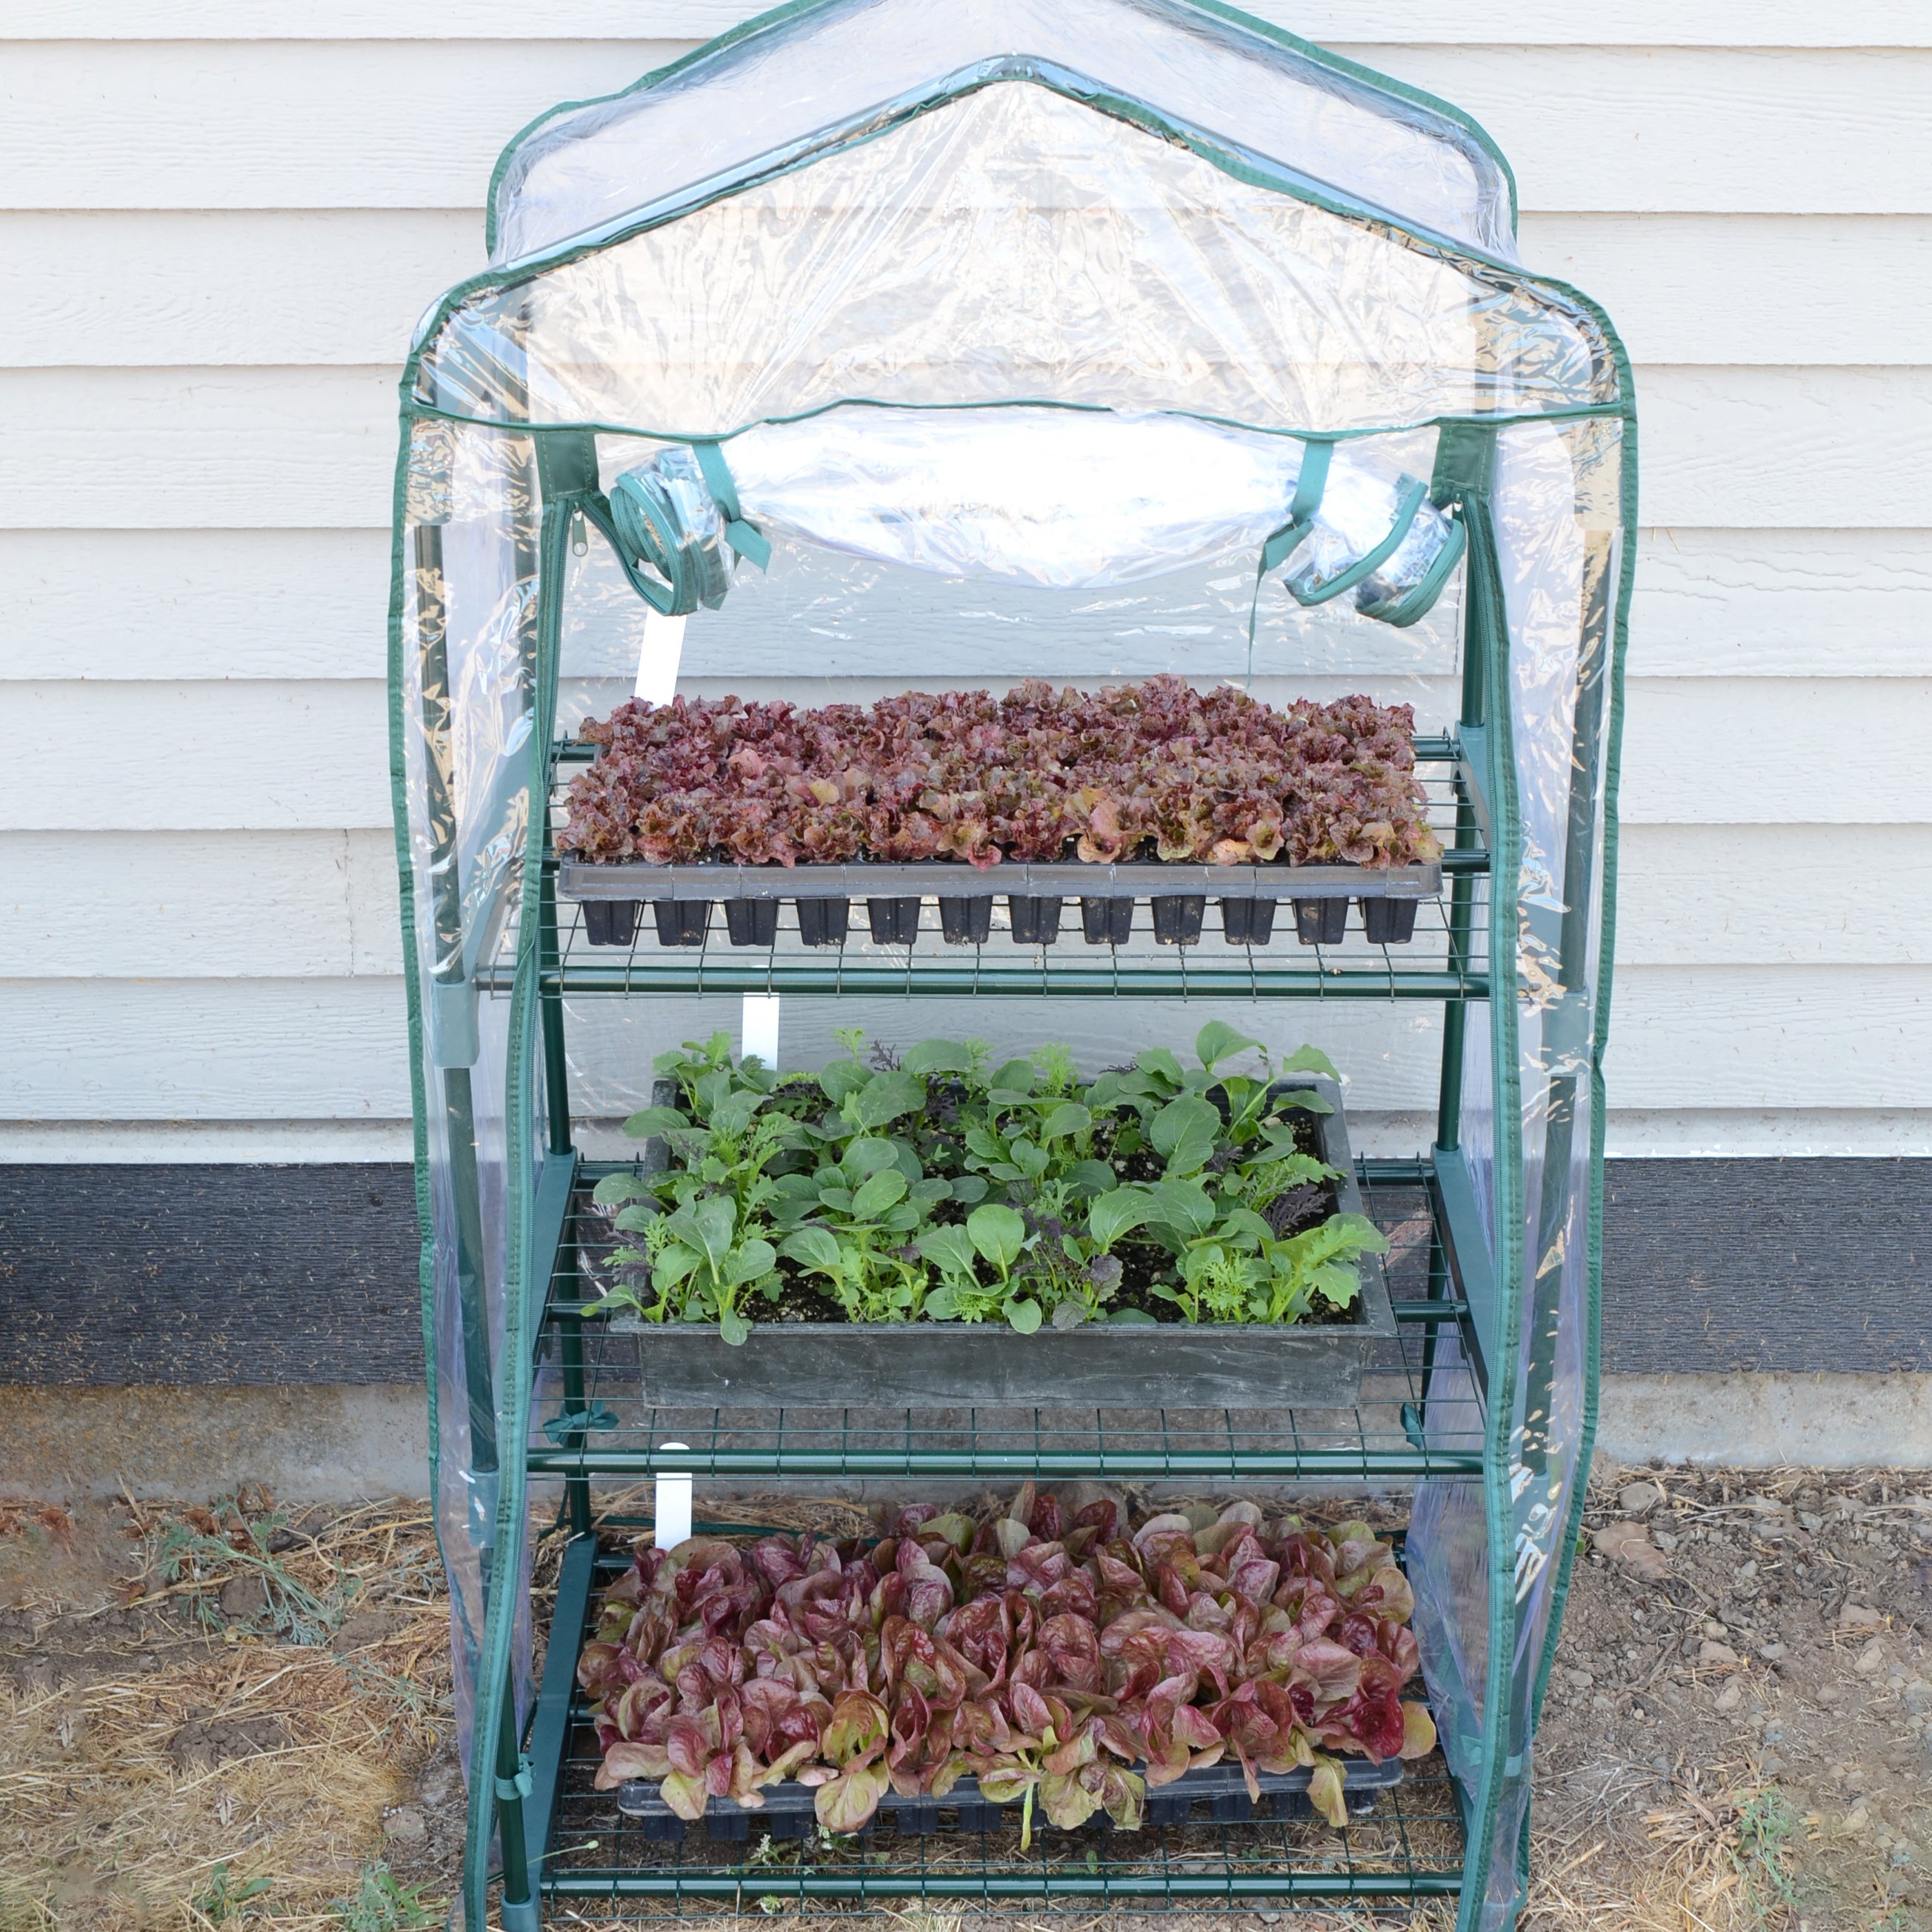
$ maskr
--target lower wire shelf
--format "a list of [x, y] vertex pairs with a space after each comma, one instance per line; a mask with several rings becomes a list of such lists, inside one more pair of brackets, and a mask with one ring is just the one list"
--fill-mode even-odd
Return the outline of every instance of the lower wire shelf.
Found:
[[600, 1754], [573, 1676], [577, 1650], [593, 1624], [596, 1591], [622, 1567], [622, 1556], [595, 1556], [590, 1538], [578, 1538], [567, 1560], [557, 1600], [557, 1628], [576, 1632], [548, 1664], [532, 1742], [543, 1855], [538, 1889], [554, 1906], [595, 1904], [634, 1920], [713, 1915], [723, 1905], [771, 1913], [790, 1906], [889, 1912], [913, 1898], [970, 1904], [1202, 1910], [1259, 1900], [1330, 1904], [1456, 1894], [1461, 1888], [1466, 1833], [1460, 1795], [1438, 1754], [1406, 1768], [1404, 1778], [1340, 1829], [1315, 1816], [1259, 1815], [1237, 1822], [1203, 1816], [1126, 1833], [1095, 1822], [1075, 1832], [1037, 1828], [1024, 1848], [1016, 1823], [984, 1831], [898, 1832], [882, 1815], [878, 1828], [857, 1838], [777, 1841], [752, 1827], [743, 1841], [713, 1841], [696, 1825], [680, 1841], [660, 1839], [619, 1810], [618, 1793], [592, 1789]]
[[532, 1477], [638, 1480], [663, 1472], [686, 1473], [717, 1485], [758, 1481], [1018, 1483], [1076, 1479], [1235, 1484], [1296, 1480], [1378, 1484], [1481, 1474], [1483, 1462], [1482, 1368], [1474, 1311], [1484, 1304], [1477, 1244], [1455, 1239], [1454, 1175], [1438, 1162], [1362, 1160], [1357, 1164], [1365, 1208], [1391, 1242], [1384, 1265], [1398, 1333], [1369, 1366], [1359, 1402], [1342, 1407], [1248, 1410], [971, 1408], [862, 1411], [832, 1405], [780, 1409], [662, 1408], [650, 1400], [647, 1330], [618, 1331], [580, 1312], [596, 1294], [587, 1200], [590, 1168], [580, 1174], [560, 1234], [538, 1352], [538, 1382], [526, 1462]]

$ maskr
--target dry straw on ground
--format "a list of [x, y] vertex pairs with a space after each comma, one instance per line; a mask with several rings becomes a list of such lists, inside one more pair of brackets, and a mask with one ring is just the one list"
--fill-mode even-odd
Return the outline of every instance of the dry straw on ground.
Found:
[[[130, 1574], [91, 1592], [16, 1592], [10, 1628], [33, 1632], [26, 1655], [10, 1670], [0, 1758], [0, 1927], [8, 1932], [202, 1928], [266, 1918], [290, 1932], [341, 1932], [346, 1918], [334, 1903], [357, 1894], [362, 1870], [383, 1848], [383, 1820], [439, 1745], [448, 1677], [447, 1606], [434, 1582], [434, 1550], [424, 1508], [410, 1504], [351, 1511], [292, 1536], [266, 1508], [130, 1512]], [[334, 1627], [303, 1631], [320, 1642], [288, 1643], [286, 1623], [320, 1605]], [[266, 1879], [246, 1916], [240, 1896]]]
[[[324, 1932], [442, 1926], [460, 1865], [463, 1795], [451, 1752], [446, 1602], [427, 1511], [413, 1503], [296, 1516], [247, 1493], [216, 1509], [9, 1508], [0, 1534], [0, 1932], [208, 1932], [217, 1925]], [[1882, 1765], [1828, 1762], [1827, 1744], [1850, 1760], [1851, 1713], [1869, 1707], [1880, 1745], [1906, 1714], [1887, 1681], [1859, 1666], [1871, 1633], [1839, 1630], [1840, 1595], [1888, 1612], [1884, 1642], [1901, 1677], [1923, 1666], [1922, 1633], [1932, 1627], [1932, 1542], [1909, 1534], [1922, 1484], [1896, 1478], [1622, 1471], [1592, 1496], [1592, 1528], [1630, 1516], [1632, 1480], [1654, 1479], [1660, 1496], [1636, 1514], [1675, 1552], [1661, 1582], [1606, 1558], [1580, 1563], [1558, 1678], [1582, 1678], [1545, 1713], [1528, 1932], [1932, 1932], [1912, 1864], [1902, 1864], [1903, 1798], [1876, 1853]], [[1764, 1598], [1726, 1598], [1733, 1569], [1754, 1551], [1760, 1584], [1794, 1551], [1838, 1581], [1818, 1604], [1794, 1592], [1779, 1614], [1788, 1657], [1717, 1673], [1666, 1644], [1653, 1668], [1646, 1633], [1667, 1622], [1672, 1640], [1712, 1614], [1773, 1634]], [[1228, 1918], [1022, 1910], [1010, 1916], [912, 1910], [884, 1917], [904, 1932], [1204, 1932]], [[1298, 1932], [1450, 1932], [1454, 1913], [1443, 1901], [1378, 1913], [1244, 1908], [1233, 1923], [1292, 1925]], [[854, 1506], [792, 1496], [733, 1502], [734, 1521], [850, 1534], [866, 1520]], [[562, 1539], [541, 1545], [536, 1571], [539, 1644]], [[557, 1906], [547, 1925], [612, 1932], [610, 1918]], [[784, 1925], [851, 1932], [850, 1917], [784, 1912]], [[1767, 1773], [1765, 1726], [1781, 1723], [1788, 1770]], [[605, 1498], [607, 1512], [636, 1518], [650, 1506], [647, 1490]], [[680, 1922], [742, 1932], [763, 1914]], [[1891, 1868], [1914, 1880], [1906, 1897], [1882, 1889]], [[1855, 1809], [1870, 1808], [1873, 1830], [1854, 1835]]]

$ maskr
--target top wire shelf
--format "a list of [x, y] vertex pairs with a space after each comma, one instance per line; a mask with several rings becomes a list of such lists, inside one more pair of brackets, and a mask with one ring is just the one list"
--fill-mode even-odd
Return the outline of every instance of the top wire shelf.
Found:
[[[1391, 940], [1344, 898], [1333, 902], [1326, 920], [1277, 920], [1264, 936], [1238, 914], [1246, 904], [1196, 884], [1176, 922], [1158, 901], [1140, 898], [1124, 922], [1086, 924], [1084, 904], [1067, 900], [1070, 918], [1059, 924], [1060, 902], [1014, 898], [998, 872], [961, 874], [982, 904], [978, 928], [962, 938], [939, 893], [896, 900], [894, 924], [840, 917], [830, 927], [791, 900], [764, 902], [760, 922], [716, 902], [650, 908], [675, 918], [630, 917], [615, 929], [601, 916], [608, 908], [558, 902], [555, 952], [542, 967], [543, 990], [567, 994], [718, 995], [722, 994], [964, 997], [1119, 996], [1240, 998], [1482, 999], [1488, 997], [1486, 813], [1461, 746], [1449, 738], [1417, 739], [1418, 777], [1428, 798], [1428, 819], [1444, 845], [1444, 894], [1414, 902], [1412, 936]], [[591, 748], [570, 742], [559, 747], [549, 804], [554, 836], [565, 821], [568, 778]], [[506, 993], [514, 974], [516, 940], [508, 932], [476, 976], [482, 991]], [[1046, 928], [1032, 923], [1041, 903], [1054, 908]]]

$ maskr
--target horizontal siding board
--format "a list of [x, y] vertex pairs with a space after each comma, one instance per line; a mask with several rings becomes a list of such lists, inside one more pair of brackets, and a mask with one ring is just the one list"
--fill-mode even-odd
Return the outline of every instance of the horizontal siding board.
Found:
[[[391, 821], [385, 688], [377, 682], [20, 684], [10, 687], [4, 740], [10, 741], [0, 779], [0, 823], [16, 830], [326, 830], [380, 827]], [[113, 773], [112, 784], [76, 782], [82, 770]]]
[[[409, 1105], [400, 980], [0, 982], [0, 1025], [34, 1047], [0, 1069], [0, 1108], [19, 1120], [393, 1120]], [[1618, 970], [1607, 1080], [1616, 1108], [1646, 1109], [1800, 1110], [1824, 1105], [1852, 1108], [1932, 1108], [1932, 1072], [1922, 1046], [1932, 1015], [1932, 968], [1625, 968]], [[1352, 1102], [1369, 1110], [1418, 1110], [1433, 1102], [1438, 1016], [1426, 1010], [1145, 1002], [1125, 1010], [1093, 1003], [787, 1000], [781, 1056], [794, 1064], [818, 1065], [832, 1052], [832, 1028], [856, 1024], [888, 1042], [973, 1032], [1005, 1047], [1063, 1039], [1084, 1062], [1114, 1064], [1126, 1041], [1189, 1039], [1209, 1017], [1229, 1016], [1285, 1046], [1310, 1040], [1328, 1049], [1351, 1078]], [[646, 1078], [650, 1052], [714, 1025], [736, 1035], [737, 1001], [581, 1002], [575, 1039], [577, 1108], [594, 1115], [620, 1113]]]
[[1676, 678], [1828, 675], [1844, 678], [1924, 676], [1932, 635], [1932, 530], [1722, 530], [1685, 528], [1646, 529], [1640, 538], [1629, 636], [1629, 665], [1634, 675]]
[[1528, 214], [1521, 223], [1520, 252], [1528, 268], [1574, 284], [1604, 305], [1636, 363], [1663, 365], [1911, 365], [1932, 358], [1932, 336], [1924, 321], [1932, 299], [1932, 219], [1922, 215]]
[[[393, 842], [386, 830], [347, 832], [146, 832], [0, 835], [0, 978], [266, 978], [394, 974], [400, 970]], [[1626, 826], [1620, 859], [1618, 958], [1633, 965], [1905, 964], [1932, 959], [1932, 841], [1921, 826], [1632, 825]]]
[[[50, 682], [13, 686], [8, 705], [10, 746], [0, 774], [0, 822], [22, 830], [379, 829], [391, 822], [383, 688], [375, 682], [226, 682], [203, 681], [171, 684]], [[1880, 705], [1860, 680], [1631, 680], [1625, 734], [1622, 809], [1627, 820], [1668, 824], [1925, 824], [1928, 796], [1920, 775], [1923, 746], [1932, 740], [1932, 681], [1888, 681]], [[866, 684], [741, 682], [743, 694], [813, 701], [872, 695]], [[1801, 762], [1812, 770], [1857, 770], [1857, 784], [1799, 784], [1792, 773]], [[112, 787], [72, 783], [76, 748], [84, 746], [89, 763], [115, 774]]]
[[401, 979], [368, 977], [335, 980], [0, 981], [0, 1028], [9, 1040], [31, 1045], [0, 1067], [0, 1112], [20, 1120], [398, 1119], [410, 1111], [404, 998]]
[[210, 530], [0, 531], [0, 622], [8, 640], [0, 678], [178, 680], [380, 680], [386, 677], [391, 545], [388, 530]]
[[[440, 291], [483, 266], [481, 214], [471, 210], [244, 210], [0, 213], [0, 254], [14, 268], [8, 361], [15, 367], [382, 365], [400, 356], [418, 316]], [[1910, 365], [1931, 362], [1932, 217], [1544, 214], [1525, 218], [1521, 247], [1530, 267], [1580, 286], [1606, 306], [1637, 362], [1664, 365]]]
[[0, 215], [0, 248], [17, 277], [7, 361], [14, 367], [382, 365], [401, 359], [418, 316], [442, 290], [486, 265], [480, 211], [400, 210], [15, 212]]
[[[376, 59], [355, 41], [94, 42], [80, 55], [62, 42], [17, 42], [9, 53], [0, 136], [0, 203], [14, 208], [476, 207], [500, 147], [533, 116], [557, 101], [620, 88], [689, 44], [676, 40], [540, 39], [392, 44]], [[1932, 124], [1923, 112], [1932, 58], [1924, 50], [1470, 46], [1370, 48], [1353, 43], [1396, 76], [1442, 94], [1480, 120], [1513, 160], [1528, 209], [1838, 214], [1932, 212]]]
[[1618, 967], [1605, 1079], [1613, 1107], [1651, 1108], [1932, 1108], [1932, 1060], [1924, 1044], [1932, 1025], [1932, 965], [1858, 968]]
[[[392, 496], [397, 400], [394, 372], [382, 368], [0, 370], [0, 415], [11, 431], [0, 449], [0, 525], [28, 529], [387, 528]], [[1654, 525], [1710, 529], [1921, 529], [1932, 500], [1932, 369], [1697, 368], [1640, 368], [1636, 379], [1643, 432], [1642, 514]]]
[[[1918, 47], [1932, 46], [1932, 26], [1918, 0], [1869, 0], [1823, 9], [1809, 0], [1711, 0], [1690, 9], [1676, 0], [1636, 0], [1585, 15], [1550, 6], [1547, 0], [1457, 0], [1419, 9], [1406, 0], [1255, 0], [1246, 10], [1310, 40], [1352, 45], [1358, 57], [1372, 61], [1384, 46], [1415, 44], [1638, 46]], [[0, 40], [552, 40], [577, 38], [616, 38], [644, 26], [662, 38], [699, 40], [727, 31], [760, 10], [732, 0], [578, 0], [568, 7], [530, 5], [528, 0], [332, 0], [328, 8], [290, 11], [261, 7], [255, 0], [207, 0], [185, 13], [170, 0], [101, 0], [78, 10], [63, 0], [16, 0], [0, 18]]]
[[0, 833], [0, 978], [193, 978], [395, 976], [401, 969], [394, 842], [386, 830], [347, 831]]
[[1619, 966], [1820, 965], [1911, 964], [1932, 962], [1932, 838], [1924, 825], [1841, 826], [1826, 825], [1762, 826], [1627, 823], [1620, 842], [1616, 950]]
[[[384, 675], [390, 548], [388, 530], [213, 530], [0, 531], [0, 626], [8, 639], [0, 680], [380, 679]], [[1641, 532], [1629, 658], [1634, 674], [1664, 676], [1922, 676], [1932, 637], [1932, 530], [1706, 530], [1684, 528]], [[1091, 674], [1080, 663], [1042, 661], [1033, 668], [1058, 679]]]
[[1923, 748], [1932, 736], [1932, 680], [1888, 681], [1880, 704], [1862, 680], [1670, 680], [1633, 678], [1628, 685], [1619, 807], [1627, 821], [1674, 824], [1929, 824], [1932, 802], [1922, 777]]
[[1926, 53], [1874, 47], [1816, 51], [1751, 47], [1527, 46], [1499, 44], [1485, 46], [1413, 46], [1377, 50], [1376, 61], [1388, 73], [1453, 101], [1486, 128], [1514, 164], [1525, 210], [1838, 214], [1932, 212], [1932, 124], [1923, 111], [1932, 70]]

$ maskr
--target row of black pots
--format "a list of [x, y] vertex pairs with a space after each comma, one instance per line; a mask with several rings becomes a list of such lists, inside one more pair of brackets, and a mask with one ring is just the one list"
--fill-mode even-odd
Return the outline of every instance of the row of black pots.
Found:
[[[635, 942], [644, 902], [587, 899], [582, 902], [586, 937], [592, 946], [629, 946]], [[1154, 896], [1150, 901], [1156, 944], [1184, 946], [1200, 942], [1207, 902], [1205, 896]], [[758, 898], [723, 901], [730, 943], [736, 947], [770, 947], [776, 944], [778, 898]], [[1304, 945], [1339, 946], [1344, 938], [1350, 901], [1336, 897], [1292, 899], [1297, 940]], [[1223, 936], [1229, 945], [1266, 946], [1272, 939], [1276, 900], [1244, 897], [1220, 900]], [[650, 901], [661, 946], [698, 946], [705, 941], [712, 902], [706, 900]], [[1126, 897], [1093, 897], [1080, 898], [1082, 935], [1088, 945], [1120, 946], [1132, 936], [1135, 901]], [[809, 947], [842, 944], [848, 938], [850, 902], [842, 898], [801, 898], [796, 901], [801, 940]], [[1372, 944], [1402, 944], [1413, 939], [1418, 901], [1370, 896], [1360, 899], [1364, 934]], [[1008, 897], [1012, 939], [1020, 944], [1046, 945], [1058, 940], [1065, 900], [1062, 898]], [[866, 902], [872, 939], [878, 944], [910, 945], [917, 935], [921, 899], [916, 896], [868, 898]], [[950, 944], [983, 944], [990, 939], [993, 898], [986, 896], [939, 898], [943, 936]]]

